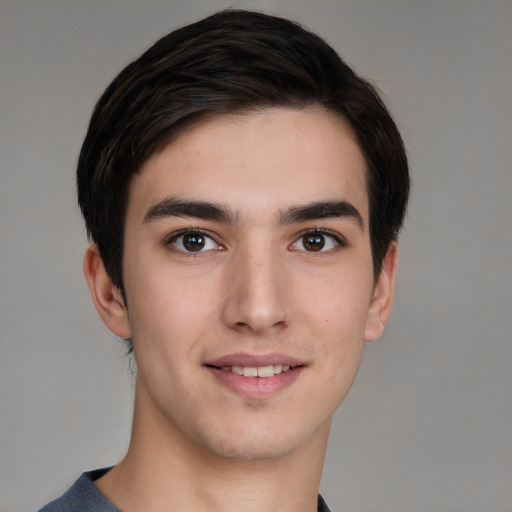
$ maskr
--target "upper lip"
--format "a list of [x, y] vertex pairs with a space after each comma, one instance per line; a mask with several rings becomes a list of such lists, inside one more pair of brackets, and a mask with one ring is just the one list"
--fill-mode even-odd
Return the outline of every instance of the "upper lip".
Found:
[[300, 366], [304, 365], [304, 362], [288, 355], [277, 353], [271, 353], [259, 355], [244, 353], [237, 353], [233, 354], [228, 354], [215, 359], [209, 360], [204, 363], [207, 366], [223, 367], [226, 366], [259, 367], [274, 365], [286, 365], [292, 367]]

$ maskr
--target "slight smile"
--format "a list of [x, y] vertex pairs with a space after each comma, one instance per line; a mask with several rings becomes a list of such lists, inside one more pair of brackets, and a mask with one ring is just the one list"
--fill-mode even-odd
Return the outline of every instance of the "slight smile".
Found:
[[236, 366], [238, 365], [226, 366], [222, 366], [220, 370], [226, 371], [230, 371], [238, 375], [242, 375], [245, 377], [261, 377], [266, 378], [271, 377], [290, 370], [290, 365], [285, 365], [277, 364], [275, 365], [271, 365], [258, 367]]
[[306, 367], [304, 363], [294, 358], [280, 354], [271, 354], [264, 356], [255, 356], [247, 354], [234, 354], [208, 362], [204, 366], [224, 385], [233, 391], [244, 396], [255, 398], [261, 398], [270, 396], [282, 390], [295, 382]]

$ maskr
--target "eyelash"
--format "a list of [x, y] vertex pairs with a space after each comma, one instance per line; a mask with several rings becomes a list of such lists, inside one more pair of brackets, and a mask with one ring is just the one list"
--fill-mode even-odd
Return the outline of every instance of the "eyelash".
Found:
[[[342, 249], [348, 246], [348, 242], [345, 237], [344, 237], [338, 233], [325, 229], [321, 228], [315, 228], [302, 231], [296, 239], [290, 246], [291, 247], [295, 245], [308, 236], [317, 235], [321, 235], [329, 238], [334, 241], [335, 245], [332, 249], [329, 249], [325, 251], [320, 250], [318, 251], [303, 251], [313, 255], [319, 253], [321, 254], [326, 252], [335, 251]], [[300, 250], [298, 249], [292, 249], [295, 250]]]
[[[322, 228], [314, 228], [302, 231], [295, 240], [289, 247], [292, 250], [301, 250], [310, 254], [321, 253], [339, 250], [347, 246], [348, 244], [347, 240], [339, 234]], [[225, 248], [220, 244], [211, 236], [204, 231], [197, 229], [187, 228], [173, 233], [164, 239], [163, 244], [166, 247], [175, 245], [173, 249], [181, 254], [188, 256], [194, 256], [206, 251], [202, 250], [194, 251], [190, 251], [175, 247], [176, 241], [182, 237], [189, 235], [204, 238], [209, 240], [216, 244], [221, 249]], [[313, 236], [315, 235], [320, 235], [329, 238], [334, 241], [335, 245], [333, 248], [323, 251], [323, 244], [319, 251], [309, 251], [292, 247], [308, 236]]]
[[222, 249], [223, 249], [222, 245], [218, 243], [215, 239], [204, 231], [196, 229], [187, 228], [173, 233], [164, 239], [163, 244], [164, 246], [169, 247], [174, 246], [172, 249], [181, 254], [188, 256], [195, 256], [202, 253], [207, 251], [200, 250], [196, 251], [189, 251], [181, 249], [175, 246], [177, 240], [187, 235], [200, 237], [212, 241], [217, 246]]

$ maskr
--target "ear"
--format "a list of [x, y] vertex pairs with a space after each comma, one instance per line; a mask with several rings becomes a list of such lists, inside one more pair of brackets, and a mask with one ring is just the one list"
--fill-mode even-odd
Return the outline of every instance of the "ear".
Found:
[[106, 326], [115, 334], [124, 339], [133, 337], [128, 317], [128, 312], [121, 293], [119, 289], [113, 285], [111, 278], [108, 275], [96, 244], [90, 244], [85, 253], [83, 267], [84, 274], [96, 309]]
[[395, 284], [396, 273], [398, 257], [398, 245], [394, 240], [390, 246], [383, 261], [381, 271], [375, 284], [373, 296], [369, 306], [365, 328], [364, 339], [367, 343], [374, 341], [380, 337], [383, 331], [390, 314], [393, 305]]

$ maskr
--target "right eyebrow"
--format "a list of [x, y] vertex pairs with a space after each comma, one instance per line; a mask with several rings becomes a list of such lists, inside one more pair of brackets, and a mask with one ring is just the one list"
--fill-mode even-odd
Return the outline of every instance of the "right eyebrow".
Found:
[[354, 205], [347, 201], [343, 200], [337, 200], [333, 201], [328, 201], [314, 202], [303, 205], [294, 206], [283, 212], [279, 217], [279, 224], [283, 225], [313, 220], [329, 218], [347, 218], [356, 222], [360, 229], [364, 231], [364, 222], [361, 214]]
[[237, 219], [237, 215], [224, 206], [213, 203], [202, 201], [186, 200], [169, 197], [160, 201], [149, 208], [145, 214], [143, 222], [146, 223], [163, 218], [174, 217], [190, 217], [205, 220], [211, 220], [224, 222], [234, 224]]

